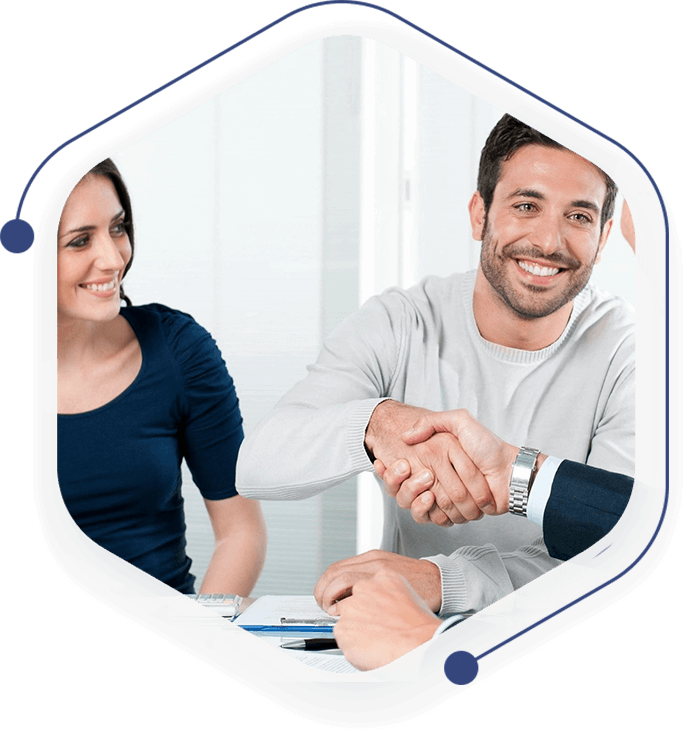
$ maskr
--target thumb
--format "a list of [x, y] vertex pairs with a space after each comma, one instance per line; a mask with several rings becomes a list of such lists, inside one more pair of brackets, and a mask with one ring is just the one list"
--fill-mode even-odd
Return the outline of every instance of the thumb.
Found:
[[436, 432], [448, 432], [455, 433], [452, 421], [448, 412], [440, 412], [423, 416], [410, 428], [403, 433], [402, 440], [409, 445], [420, 443], [427, 440]]
[[416, 444], [428, 440], [436, 431], [434, 426], [428, 419], [428, 417], [422, 417], [414, 426], [406, 430], [402, 435], [402, 440], [406, 443], [410, 445]]

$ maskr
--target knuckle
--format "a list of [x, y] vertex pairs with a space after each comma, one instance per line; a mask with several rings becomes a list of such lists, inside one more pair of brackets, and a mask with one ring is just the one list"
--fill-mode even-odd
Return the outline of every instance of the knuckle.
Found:
[[475, 497], [476, 504], [481, 508], [489, 506], [494, 506], [495, 502], [493, 497], [488, 489], [486, 489], [480, 494]]
[[466, 502], [470, 497], [467, 489], [461, 485], [455, 485], [450, 487], [448, 491], [451, 500], [459, 503]]

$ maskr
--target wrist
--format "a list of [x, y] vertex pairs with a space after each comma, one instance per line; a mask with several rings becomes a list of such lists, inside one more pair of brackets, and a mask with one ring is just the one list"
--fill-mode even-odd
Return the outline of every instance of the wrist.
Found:
[[[505, 462], [504, 463], [505, 474], [509, 485], [512, 473], [512, 467], [521, 448], [510, 444], [505, 444], [504, 455]], [[536, 461], [535, 477], [542, 465], [549, 456], [543, 453], [538, 453]]]
[[536, 463], [535, 478], [541, 467], [544, 462], [548, 457], [549, 456], [543, 453], [540, 453], [537, 457]]
[[422, 409], [388, 398], [379, 403], [374, 409], [364, 435], [364, 447], [371, 460], [380, 459], [387, 467], [397, 460], [407, 456], [411, 448], [401, 440], [404, 431], [413, 426], [426, 411]]
[[540, 454], [538, 449], [522, 446], [518, 453], [512, 467], [509, 490], [508, 509], [511, 514], [526, 517], [530, 494], [537, 470], [537, 459]]
[[368, 423], [364, 436], [364, 448], [372, 462], [377, 458], [377, 454], [375, 450], [377, 446], [383, 426], [384, 426], [383, 419], [387, 415], [388, 407], [396, 402], [389, 399], [378, 404], [373, 410]]

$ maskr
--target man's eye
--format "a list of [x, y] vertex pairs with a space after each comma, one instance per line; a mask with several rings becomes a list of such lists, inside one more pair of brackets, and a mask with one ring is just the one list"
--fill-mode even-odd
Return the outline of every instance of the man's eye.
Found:
[[532, 212], [535, 208], [534, 204], [530, 203], [521, 203], [514, 206], [516, 210], [523, 213]]
[[587, 224], [592, 222], [592, 219], [587, 215], [583, 213], [576, 213], [571, 216], [573, 219], [581, 223]]

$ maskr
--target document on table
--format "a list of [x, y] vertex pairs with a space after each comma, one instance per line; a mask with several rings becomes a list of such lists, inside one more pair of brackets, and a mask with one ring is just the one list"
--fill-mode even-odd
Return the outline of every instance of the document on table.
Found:
[[[269, 633], [252, 629], [259, 636], [265, 638], [267, 642], [279, 646], [287, 636], [298, 636], [297, 631], [305, 631], [307, 636], [313, 628], [330, 627], [336, 622], [336, 618], [330, 616], [318, 606], [313, 596], [278, 596], [266, 595], [260, 597], [235, 619], [234, 623], [242, 627], [262, 626], [277, 627]], [[282, 651], [303, 663], [315, 668], [336, 673], [357, 673], [360, 671], [349, 663], [343, 655], [331, 653], [307, 652], [286, 649]]]
[[235, 619], [234, 623], [240, 626], [256, 625], [275, 626], [280, 627], [289, 624], [332, 625], [337, 621], [318, 606], [313, 596], [280, 596], [266, 595], [260, 597]]

